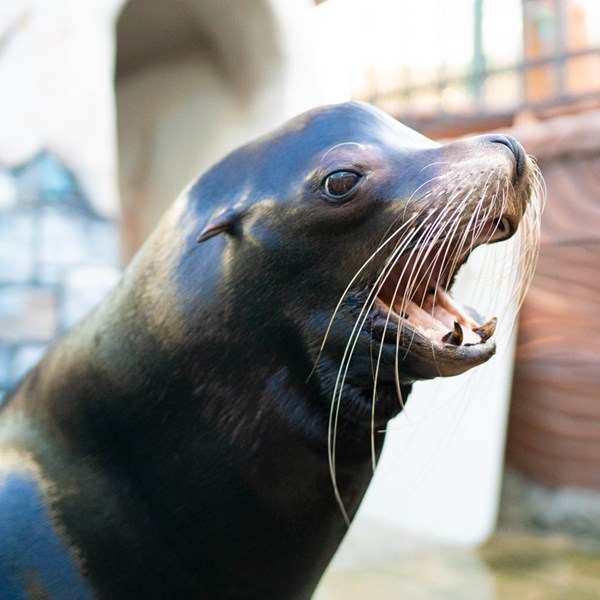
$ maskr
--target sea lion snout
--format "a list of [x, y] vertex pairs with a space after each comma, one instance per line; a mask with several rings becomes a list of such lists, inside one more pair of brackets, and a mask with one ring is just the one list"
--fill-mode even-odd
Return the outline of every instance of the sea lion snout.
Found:
[[[486, 213], [490, 222], [495, 225], [496, 237], [488, 242], [506, 240], [514, 235], [529, 205], [532, 194], [539, 182], [538, 169], [519, 142], [511, 136], [500, 134], [488, 134], [450, 142], [443, 147], [442, 153], [447, 175], [443, 179], [448, 193], [459, 201], [475, 206], [482, 196], [488, 197]], [[464, 189], [464, 194], [454, 193]]]
[[513, 175], [513, 183], [515, 183], [525, 174], [527, 167], [527, 163], [528, 157], [522, 145], [512, 136], [499, 134], [491, 134], [493, 135], [484, 136], [490, 143], [499, 144], [506, 147], [510, 151], [514, 158], [515, 163], [515, 167]]

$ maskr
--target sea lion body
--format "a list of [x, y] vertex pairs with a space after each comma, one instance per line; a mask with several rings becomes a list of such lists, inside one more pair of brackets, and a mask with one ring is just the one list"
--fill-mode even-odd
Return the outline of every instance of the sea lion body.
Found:
[[[531, 167], [521, 149], [498, 135], [441, 147], [366, 104], [350, 103], [311, 111], [269, 135], [235, 151], [193, 183], [175, 203], [106, 301], [58, 343], [16, 388], [0, 410], [0, 540], [0, 594], [1, 598], [294, 599], [309, 598], [365, 493], [384, 438], [381, 427], [400, 410], [414, 380], [458, 373], [487, 360], [494, 352], [493, 341], [473, 336], [471, 317], [459, 314], [468, 344], [444, 342], [436, 332], [454, 309], [437, 306], [430, 340], [421, 323], [397, 322], [397, 288], [414, 290], [422, 307], [444, 292], [419, 291], [388, 261], [393, 245], [378, 251], [389, 232], [415, 230], [434, 191], [446, 188], [445, 207], [458, 199], [458, 180], [477, 173], [511, 183], [501, 208], [490, 209], [481, 229], [491, 243], [514, 233], [497, 234], [502, 218], [515, 229], [527, 209], [532, 187]], [[438, 267], [434, 259], [431, 268], [437, 280], [454, 278], [454, 267]], [[374, 382], [373, 340], [380, 354]], [[31, 522], [41, 523], [32, 544]], [[406, 242], [409, 254], [419, 244]], [[379, 296], [370, 295], [375, 280]]]

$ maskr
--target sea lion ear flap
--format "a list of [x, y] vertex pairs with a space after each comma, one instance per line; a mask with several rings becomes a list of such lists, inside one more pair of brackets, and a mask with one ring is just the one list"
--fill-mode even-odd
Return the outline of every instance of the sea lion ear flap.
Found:
[[211, 218], [200, 234], [197, 239], [198, 243], [203, 242], [221, 233], [227, 232], [231, 232], [240, 219], [243, 211], [238, 207], [224, 209], [224, 211]]

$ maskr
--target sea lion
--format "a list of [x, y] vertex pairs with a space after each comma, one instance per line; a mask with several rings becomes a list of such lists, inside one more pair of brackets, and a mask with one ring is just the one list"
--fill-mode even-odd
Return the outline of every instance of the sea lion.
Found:
[[343, 537], [367, 487], [383, 443], [385, 423], [402, 409], [414, 381], [458, 374], [488, 360], [494, 352], [493, 321], [486, 323], [448, 294], [457, 271], [477, 245], [502, 241], [523, 230], [525, 264], [531, 266], [540, 205], [536, 193], [540, 176], [520, 145], [509, 137], [493, 135], [439, 145], [366, 104], [350, 103], [313, 110], [227, 156], [185, 190], [128, 268], [120, 284], [92, 314], [55, 345], [9, 396], [0, 413], [0, 586], [3, 598], [104, 599], [308, 599]]

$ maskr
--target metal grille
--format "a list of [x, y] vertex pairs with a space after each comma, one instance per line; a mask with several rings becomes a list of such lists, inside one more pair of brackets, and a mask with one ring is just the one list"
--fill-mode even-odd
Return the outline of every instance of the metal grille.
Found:
[[374, 71], [367, 75], [366, 83], [355, 95], [381, 106], [404, 121], [417, 126], [425, 122], [479, 121], [496, 117], [505, 117], [524, 110], [542, 111], [554, 107], [585, 101], [600, 102], [600, 23], [600, 2], [593, 3], [589, 0], [523, 0], [520, 10], [514, 2], [521, 21], [513, 25], [521, 29], [520, 47], [515, 47], [511, 61], [499, 61], [489, 53], [490, 37], [497, 46], [503, 43], [503, 31], [486, 20], [486, 12], [495, 0], [473, 0], [471, 41], [472, 47], [471, 60], [460, 69], [449, 69], [442, 63], [437, 70], [416, 77], [405, 68], [391, 75], [388, 71], [384, 76]]

